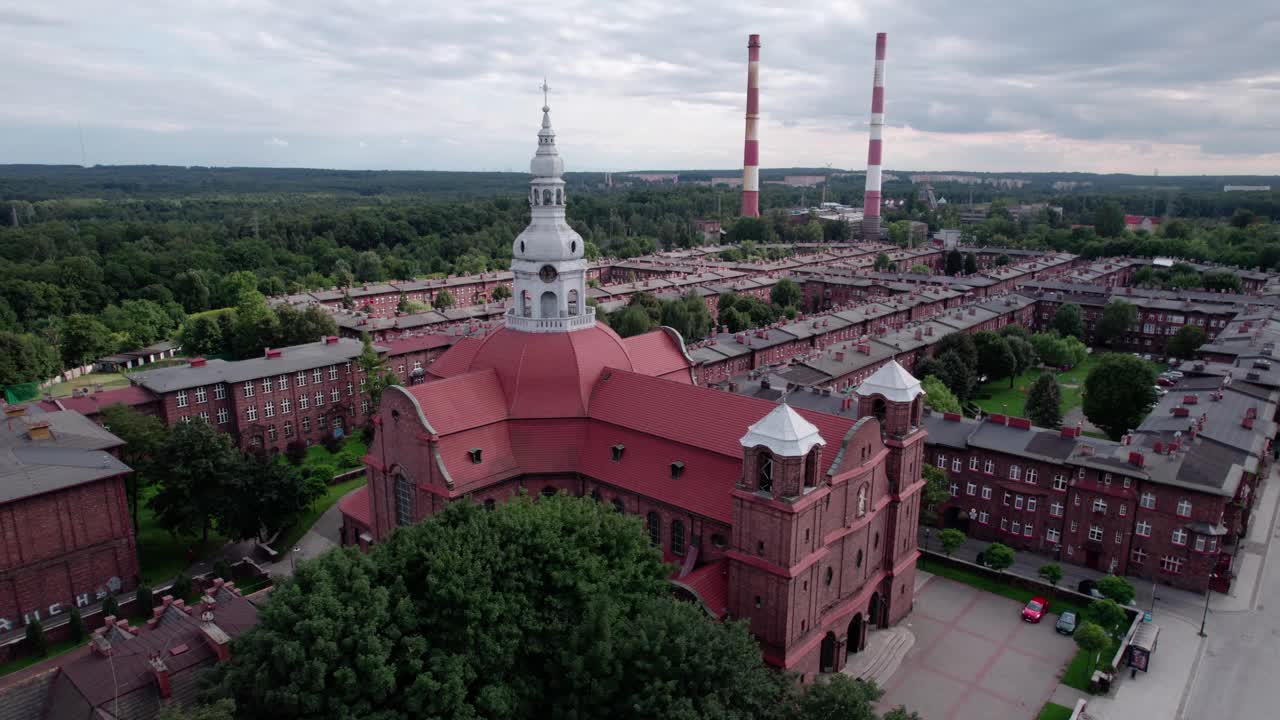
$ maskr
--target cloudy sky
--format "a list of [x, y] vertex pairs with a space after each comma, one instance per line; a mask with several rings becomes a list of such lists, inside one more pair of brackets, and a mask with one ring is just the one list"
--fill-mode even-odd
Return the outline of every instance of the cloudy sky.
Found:
[[80, 127], [88, 164], [137, 163], [415, 169], [524, 170], [535, 143], [545, 73], [561, 149], [570, 170], [732, 168], [741, 165], [747, 34], [762, 34], [762, 165], [862, 167], [876, 31], [888, 31], [886, 166], [893, 169], [1052, 170], [1178, 174], [1280, 174], [1280, 3], [1274, 0], [1158, 1], [829, 0], [782, 9], [746, 2], [615, 0], [493, 3], [480, 0], [127, 0], [0, 0], [0, 163], [81, 163]]

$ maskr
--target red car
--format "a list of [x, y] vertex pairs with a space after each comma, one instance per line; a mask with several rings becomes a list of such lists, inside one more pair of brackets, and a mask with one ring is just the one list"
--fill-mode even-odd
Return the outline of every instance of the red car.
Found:
[[1039, 623], [1043, 616], [1047, 613], [1048, 607], [1048, 602], [1044, 597], [1038, 596], [1030, 600], [1024, 608], [1022, 612], [1022, 619], [1027, 622], [1034, 623]]
[[1164, 387], [1171, 387], [1177, 384], [1173, 379], [1162, 377], [1157, 379], [1157, 384]]

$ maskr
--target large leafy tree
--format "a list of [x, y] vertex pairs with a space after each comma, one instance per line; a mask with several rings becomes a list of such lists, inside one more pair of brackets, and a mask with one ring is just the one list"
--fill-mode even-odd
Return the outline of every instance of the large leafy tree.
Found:
[[365, 391], [368, 395], [370, 402], [370, 416], [377, 414], [382, 395], [388, 387], [400, 384], [400, 378], [388, 368], [384, 357], [376, 351], [367, 333], [362, 336], [362, 352], [357, 358], [357, 365], [365, 376]]
[[942, 337], [934, 346], [933, 352], [934, 358], [939, 358], [949, 351], [955, 351], [963, 362], [972, 368], [978, 365], [978, 353], [976, 343], [973, 335], [966, 333], [952, 333]]
[[983, 330], [975, 334], [974, 339], [978, 352], [978, 370], [992, 379], [1008, 377], [1012, 387], [1018, 364], [1016, 356], [1006, 340], [995, 332]]
[[168, 438], [168, 429], [158, 417], [144, 414], [133, 408], [122, 404], [113, 404], [101, 410], [101, 421], [108, 430], [125, 442], [120, 451], [120, 459], [134, 470], [125, 476], [129, 507], [135, 532], [139, 529], [138, 511], [140, 490], [152, 483], [162, 474], [153, 462], [155, 454], [164, 446]]
[[1125, 354], [1106, 354], [1091, 368], [1084, 385], [1083, 411], [1090, 422], [1104, 430], [1111, 439], [1117, 440], [1131, 429], [1139, 425], [1156, 400], [1154, 385], [1156, 374], [1152, 366], [1138, 358]]
[[1082, 317], [1080, 306], [1073, 303], [1065, 303], [1057, 309], [1052, 322], [1052, 328], [1062, 336], [1071, 336], [1083, 340], [1085, 336], [1085, 327]]
[[1190, 358], [1198, 348], [1206, 342], [1208, 336], [1200, 326], [1187, 324], [1181, 327], [1173, 337], [1166, 343], [1166, 352], [1171, 356], [1183, 358]]
[[1088, 348], [1079, 340], [1073, 336], [1062, 337], [1055, 330], [1047, 333], [1037, 333], [1031, 337], [1030, 343], [1039, 360], [1048, 365], [1056, 367], [1066, 367], [1078, 365], [1086, 360], [1088, 353]]
[[975, 274], [978, 270], [977, 260], [974, 252], [969, 252], [965, 254], [964, 261], [964, 273], [967, 275]]
[[1111, 344], [1119, 340], [1138, 323], [1138, 312], [1135, 306], [1122, 300], [1113, 300], [1106, 305], [1096, 327], [1097, 340], [1103, 344]]
[[686, 342], [693, 342], [703, 339], [710, 333], [712, 319], [706, 305], [697, 294], [692, 292], [679, 299], [661, 302], [661, 314], [660, 323], [676, 330]]
[[925, 399], [926, 406], [935, 411], [942, 412], [961, 413], [962, 409], [960, 401], [943, 382], [937, 375], [928, 375], [922, 380], [921, 385], [926, 394]]
[[942, 354], [939, 360], [941, 368], [939, 377], [957, 398], [962, 403], [967, 402], [971, 397], [975, 388], [977, 380], [973, 365], [965, 361], [958, 350], [952, 349]]
[[795, 720], [876, 720], [875, 703], [884, 693], [872, 682], [856, 680], [842, 674], [835, 674], [826, 682], [813, 685], [800, 694], [794, 716]]
[[1109, 640], [1108, 635], [1104, 629], [1094, 623], [1085, 621], [1081, 623], [1073, 633], [1073, 637], [1079, 648], [1087, 653], [1090, 660], [1090, 676], [1096, 669], [1099, 657], [1103, 650], [1109, 646]]
[[947, 471], [936, 466], [927, 464], [922, 466], [922, 478], [925, 482], [923, 493], [923, 510], [920, 515], [923, 522], [932, 523], [936, 521], [938, 508], [950, 498]]
[[1026, 404], [1026, 411], [1028, 416], [1035, 425], [1047, 428], [1057, 428], [1062, 422], [1061, 408], [1061, 392], [1059, 383], [1051, 373], [1043, 373], [1032, 385], [1028, 393]]
[[1107, 200], [1095, 212], [1094, 224], [1095, 230], [1099, 236], [1106, 238], [1116, 237], [1122, 234], [1125, 229], [1124, 212], [1120, 205], [1114, 200]]
[[0, 386], [45, 380], [58, 373], [60, 366], [58, 355], [52, 346], [34, 334], [20, 334], [8, 332], [0, 332]]
[[163, 468], [163, 474], [157, 478], [159, 490], [147, 504], [155, 511], [157, 523], [172, 534], [193, 535], [199, 533], [206, 541], [212, 521], [224, 500], [221, 493], [241, 468], [241, 454], [233, 446], [229, 435], [218, 431], [206, 423], [195, 421], [176, 424], [155, 452], [153, 467]]
[[783, 278], [777, 281], [771, 291], [771, 301], [776, 305], [780, 307], [798, 307], [803, 294], [798, 284], [788, 278]]
[[62, 328], [60, 349], [63, 364], [67, 367], [76, 367], [87, 364], [112, 351], [115, 347], [115, 339], [110, 328], [93, 316], [84, 314], [75, 314], [67, 317]]
[[236, 471], [224, 475], [218, 490], [218, 501], [212, 514], [214, 525], [220, 534], [232, 540], [268, 540], [275, 532], [292, 524], [325, 490], [324, 479], [312, 474], [304, 474], [290, 464], [277, 462], [266, 454], [245, 456]]
[[960, 274], [964, 268], [964, 259], [959, 250], [953, 250], [946, 254], [945, 265], [945, 271], [947, 275], [952, 276]]
[[287, 305], [283, 305], [275, 310], [278, 324], [278, 336], [274, 342], [282, 346], [298, 345], [317, 341], [323, 337], [337, 333], [336, 323], [332, 315], [317, 305], [309, 305], [301, 311]]

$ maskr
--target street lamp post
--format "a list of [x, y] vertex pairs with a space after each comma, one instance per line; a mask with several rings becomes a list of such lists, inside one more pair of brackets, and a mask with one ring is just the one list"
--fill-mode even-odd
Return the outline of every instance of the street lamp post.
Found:
[[925, 551], [928, 552], [929, 550], [929, 542], [931, 534], [931, 528], [925, 527], [923, 529], [925, 541]]
[[1209, 578], [1209, 585], [1206, 587], [1204, 609], [1202, 617], [1202, 621], [1198, 635], [1203, 638], [1206, 637], [1205, 628], [1207, 619], [1207, 615], [1209, 607], [1209, 600], [1212, 582], [1217, 577], [1217, 573], [1210, 573]]
[[291, 575], [296, 569], [296, 559], [297, 555], [301, 552], [300, 546], [295, 546], [290, 553]]

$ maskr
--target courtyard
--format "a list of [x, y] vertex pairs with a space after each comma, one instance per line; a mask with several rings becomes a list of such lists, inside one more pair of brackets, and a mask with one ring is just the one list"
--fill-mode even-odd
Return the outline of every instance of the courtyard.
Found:
[[882, 709], [905, 705], [926, 720], [1033, 720], [1059, 684], [1059, 676], [1078, 649], [1071, 638], [1054, 632], [1055, 613], [1049, 615], [1039, 624], [1027, 624], [1020, 619], [1021, 604], [935, 575], [918, 589], [913, 610], [904, 623], [915, 636], [915, 644], [883, 688]]

